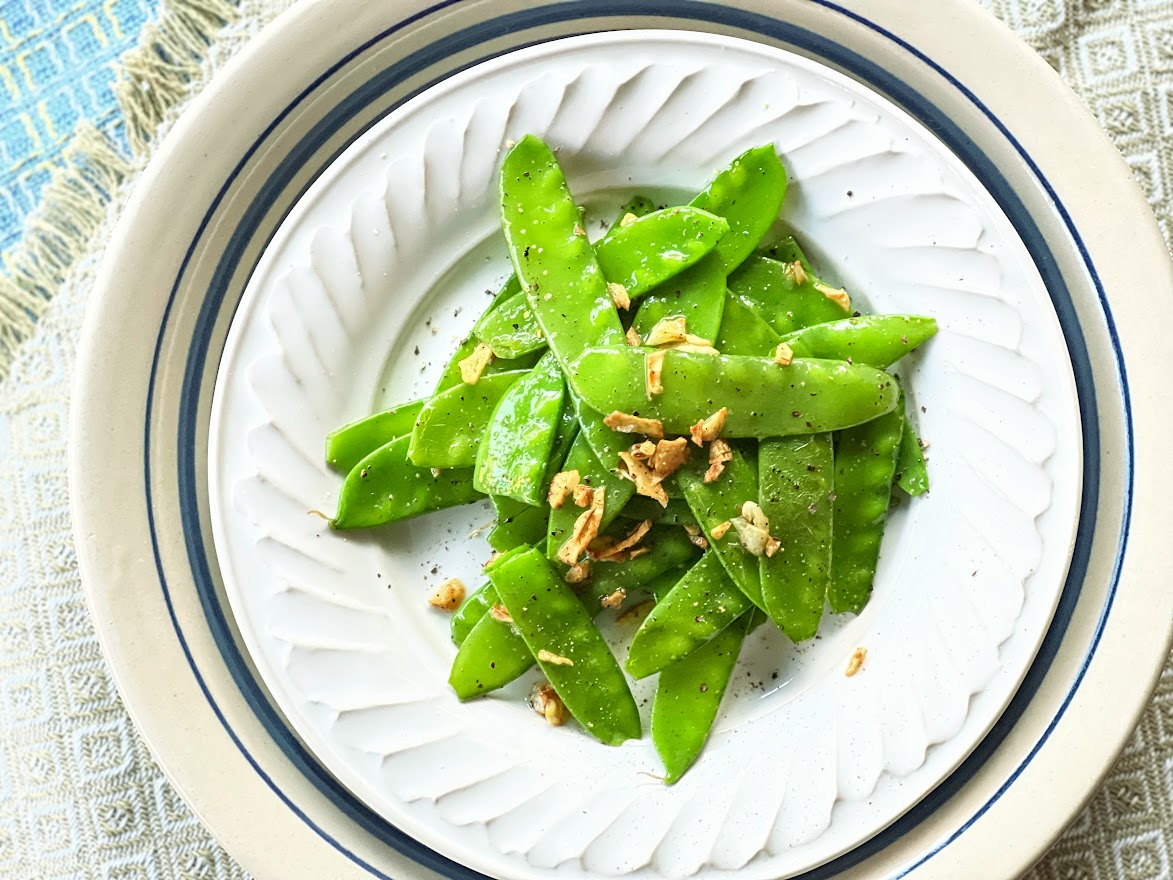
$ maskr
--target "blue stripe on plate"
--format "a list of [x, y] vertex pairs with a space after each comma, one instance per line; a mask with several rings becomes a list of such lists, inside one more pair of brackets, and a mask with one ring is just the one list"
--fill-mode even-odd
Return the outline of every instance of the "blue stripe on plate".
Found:
[[[601, 27], [615, 26], [615, 19], [636, 15], [716, 23], [790, 43], [822, 57], [892, 98], [938, 135], [972, 169], [1013, 221], [1045, 279], [1067, 340], [1079, 389], [1084, 435], [1084, 503], [1069, 575], [1053, 622], [1025, 681], [997, 725], [965, 762], [947, 780], [892, 826], [842, 857], [801, 876], [809, 880], [830, 877], [878, 852], [920, 823], [966, 783], [1002, 741], [1026, 709], [1053, 660], [1079, 598], [1094, 530], [1099, 486], [1099, 441], [1092, 369], [1071, 299], [1056, 263], [1039, 230], [997, 168], [948, 116], [923, 96], [876, 65], [836, 43], [788, 23], [707, 2], [650, 0], [578, 0], [501, 16], [440, 39], [378, 74], [325, 117], [274, 172], [251, 204], [220, 263], [197, 322], [187, 362], [179, 416], [179, 499], [192, 571], [209, 626], [226, 662], [248, 703], [289, 759], [349, 817], [374, 836], [443, 875], [466, 878], [482, 876], [432, 851], [384, 821], [333, 780], [285, 726], [247, 670], [216, 597], [199, 525], [195, 449], [197, 410], [212, 328], [223, 303], [228, 281], [238, 270], [248, 238], [292, 178], [323, 142], [375, 98], [450, 55], [501, 37], [544, 25], [601, 19]], [[1112, 584], [1091, 646], [1077, 679], [1047, 731], [1001, 789], [964, 827], [990, 808], [1042, 746], [1078, 688], [1101, 635], [1115, 592], [1131, 506], [1132, 464], [1131, 414], [1123, 360], [1102, 286], [1072, 220], [1030, 156], [976, 96], [932, 60], [887, 31], [827, 0], [812, 0], [855, 21], [910, 52], [952, 84], [1003, 133], [1052, 196], [1095, 284], [1117, 358], [1128, 445], [1125, 513]], [[461, 0], [448, 0], [399, 23], [370, 40], [313, 83], [275, 119], [241, 161], [216, 198], [185, 257], [164, 314], [149, 382], [144, 448], [151, 446], [150, 424], [158, 362], [176, 293], [204, 230], [238, 174], [276, 127], [332, 74], [385, 38]], [[289, 808], [342, 854], [377, 877], [385, 876], [319, 827], [285, 795], [244, 746], [219, 709], [195, 663], [174, 610], [155, 535], [149, 454], [144, 462], [149, 520], [158, 574], [175, 631], [202, 692], [234, 743], [261, 777]], [[922, 863], [950, 842], [945, 841], [916, 864]]]

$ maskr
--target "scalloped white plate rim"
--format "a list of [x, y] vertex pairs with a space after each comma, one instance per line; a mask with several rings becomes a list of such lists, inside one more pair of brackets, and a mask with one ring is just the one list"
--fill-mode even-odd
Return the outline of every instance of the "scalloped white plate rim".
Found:
[[[735, 39], [677, 31], [625, 31], [566, 38], [511, 52], [458, 73], [402, 105], [370, 129], [327, 168], [284, 220], [257, 267], [237, 311], [221, 363], [214, 394], [211, 433], [215, 439], [222, 417], [223, 389], [239, 379], [234, 372], [239, 344], [238, 325], [259, 319], [255, 310], [264, 300], [256, 279], [266, 277], [271, 254], [279, 253], [285, 241], [345, 172], [348, 164], [370, 150], [399, 121], [418, 112], [427, 112], [428, 105], [443, 96], [469, 87], [501, 70], [522, 66], [563, 51], [639, 41], [742, 47], [747, 53], [785, 58], [788, 64], [826, 78], [845, 89], [865, 97], [872, 94], [868, 88], [822, 65], [788, 52]], [[332, 744], [304, 716], [288, 710], [297, 702], [283, 673], [274, 669], [254, 630], [240, 593], [240, 583], [226, 560], [221, 559], [227, 590], [244, 638], [264, 680], [300, 736], [318, 756], [327, 756], [326, 765], [369, 805], [387, 803], [362, 775], [336, 761]], [[1046, 587], [1051, 598], [1019, 667], [1011, 673], [1015, 683], [979, 729], [979, 733], [951, 762], [918, 782], [921, 787], [900, 811], [887, 814], [860, 837], [845, 841], [795, 870], [806, 870], [842, 854], [890, 824], [961, 763], [998, 718], [1030, 664], [1044, 636], [1067, 572], [1065, 560], [1053, 585]], [[502, 865], [478, 860], [479, 852], [451, 844], [437, 830], [405, 814], [386, 817], [432, 847], [480, 871], [503, 870]], [[213, 525], [218, 552], [228, 541], [225, 531], [233, 518], [216, 477], [211, 480]], [[1065, 547], [1070, 548], [1078, 516], [1078, 492], [1067, 516]], [[1079, 424], [1070, 366], [1064, 372], [1067, 402], [1075, 411], [1068, 414]], [[220, 472], [219, 455], [224, 446], [213, 439], [210, 450], [212, 475]], [[1078, 473], [1081, 465], [1078, 441], [1073, 459], [1066, 463]], [[526, 866], [526, 873], [517, 876], [544, 876], [546, 871]], [[895, 114], [922, 131], [920, 124], [907, 118], [899, 108], [892, 108]], [[1052, 312], [1049, 319], [1062, 340]], [[701, 872], [724, 873], [710, 866]], [[874, 96], [881, 105], [888, 102], [881, 96]]]

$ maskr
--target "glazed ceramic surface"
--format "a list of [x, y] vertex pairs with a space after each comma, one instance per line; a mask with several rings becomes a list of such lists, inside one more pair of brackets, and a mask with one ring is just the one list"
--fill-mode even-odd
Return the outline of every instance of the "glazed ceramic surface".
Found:
[[[81, 564], [96, 623], [127, 702], [152, 748], [201, 816], [257, 877], [452, 877], [581, 874], [904, 877], [1011, 877], [1026, 867], [1069, 820], [1126, 738], [1167, 650], [1173, 597], [1164, 586], [1172, 489], [1164, 446], [1173, 399], [1160, 371], [1169, 306], [1145, 293], [1173, 282], [1159, 233], [1126, 168], [1093, 120], [1044, 64], [978, 8], [941, 0], [939, 15], [911, 16], [897, 0], [773, 2], [447, 0], [439, 3], [326, 0], [299, 5], [230, 66], [181, 119], [139, 185], [110, 246], [80, 352], [71, 477]], [[637, 186], [686, 197], [742, 147], [774, 139], [795, 179], [785, 215], [821, 264], [874, 309], [935, 313], [944, 331], [902, 369], [930, 447], [933, 493], [903, 508], [888, 537], [875, 600], [860, 619], [835, 622], [809, 650], [755, 642], [745, 686], [731, 692], [712, 743], [691, 775], [671, 791], [637, 771], [658, 769], [647, 742], [604, 751], [573, 730], [547, 731], [511, 699], [458, 707], [441, 685], [452, 648], [424, 601], [435, 565], [472, 582], [484, 548], [466, 535], [489, 516], [442, 514], [366, 538], [331, 535], [303, 511], [332, 505], [338, 483], [319, 466], [321, 435], [338, 423], [430, 386], [436, 369], [507, 271], [491, 207], [497, 148], [513, 131], [534, 130], [560, 144], [572, 185], [602, 217]], [[514, 51], [579, 34], [650, 28], [737, 36], [756, 48], [670, 34], [614, 36], [548, 57], [538, 72]], [[449, 734], [499, 764], [434, 759]], [[870, 650], [864, 672], [848, 680], [841, 671], [855, 646]], [[591, 61], [607, 44], [639, 48]], [[493, 107], [475, 100], [493, 82]]]
[[[988, 192], [936, 138], [885, 99], [806, 59], [736, 39], [684, 33], [634, 31], [559, 40], [486, 62], [424, 93], [380, 122], [330, 166], [285, 221], [254, 273], [229, 335], [212, 410], [210, 486], [216, 547], [237, 621], [267, 686], [315, 755], [378, 813], [430, 846], [491, 876], [602, 875], [778, 877], [814, 866], [851, 847], [902, 814], [966, 756], [1009, 701], [1046, 630], [1063, 584], [1079, 507], [1080, 432], [1075, 388], [1061, 329], [1028, 251]], [[307, 509], [334, 510], [341, 478], [326, 469], [321, 450], [326, 432], [384, 405], [427, 396], [455, 347], [511, 270], [499, 230], [498, 168], [510, 141], [535, 133], [553, 145], [577, 195], [596, 210], [589, 225], [596, 233], [634, 191], [685, 202], [724, 163], [751, 145], [774, 143], [793, 179], [783, 215], [827, 271], [874, 311], [934, 315], [942, 332], [900, 369], [930, 452], [932, 492], [898, 509], [887, 533], [874, 601], [860, 618], [829, 618], [818, 640], [797, 649], [770, 627], [750, 641], [703, 760], [674, 788], [649, 783], [659, 766], [649, 740], [609, 749], [570, 727], [553, 732], [524, 704], [533, 674], [494, 698], [461, 705], [445, 681], [456, 649], [426, 596], [450, 576], [475, 586], [490, 548], [475, 532], [493, 517], [487, 502], [361, 535], [333, 532]], [[843, 675], [855, 647], [867, 647], [866, 674]], [[656, 682], [649, 678], [636, 689], [646, 710]]]

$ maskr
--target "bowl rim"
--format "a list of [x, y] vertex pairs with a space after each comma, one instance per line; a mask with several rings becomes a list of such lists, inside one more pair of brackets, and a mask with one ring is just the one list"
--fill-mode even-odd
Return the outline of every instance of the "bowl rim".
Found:
[[[298, 806], [281, 802], [255, 780], [234, 780], [241, 802], [225, 809], [222, 771], [209, 770], [209, 763], [261, 769], [240, 751], [241, 743], [210, 705], [193, 712], [193, 701], [213, 699], [206, 683], [191, 679], [162, 699], [154, 699], [178, 652], [167, 645], [167, 664], [150, 662], [160, 648], [134, 626], [175, 617], [176, 611], [156, 603], [132, 615], [116, 582], [124, 572], [145, 584], [157, 562], [109, 526], [108, 499], [114, 497], [118, 467], [100, 468], [135, 411], [134, 396], [145, 392], [146, 376], [125, 377], [101, 331], [108, 326], [143, 327], [123, 292], [134, 288], [144, 244], [182, 200], [191, 177], [214, 178], [225, 162], [205, 163], [208, 131], [225, 131], [240, 119], [229, 96], [268, 82], [289, 58], [324, 54], [322, 25], [353, 12], [345, 33], [331, 35], [339, 43], [372, 22], [359, 0], [308, 0], [277, 21], [225, 68], [173, 129], [140, 182], [114, 235], [91, 302], [79, 355], [71, 428], [71, 490], [83, 580], [107, 657], [137, 725], [178, 786], [231, 850], [261, 876], [274, 867], [271, 850], [261, 853], [251, 849], [263, 807], [265, 830], [296, 830]], [[825, 0], [810, 0], [822, 10], [892, 39], [936, 65], [920, 45], [949, 58], [953, 82], [982, 82], [969, 93], [1024, 141], [1039, 170], [1060, 170], [1055, 196], [1068, 224], [1081, 232], [1087, 259], [1096, 255], [1105, 290], [1122, 291], [1112, 303], [1124, 365], [1160, 350], [1159, 326], [1168, 304], [1127, 300], [1130, 289], [1165, 289], [1173, 273], [1156, 225], [1126, 166], [1086, 110], [1044, 62], [983, 11], [954, 0], [942, 0], [940, 13], [908, 22], [894, 0], [862, 0], [848, 10]], [[1074, 815], [1121, 748], [1146, 702], [1168, 651], [1173, 625], [1152, 626], [1153, 619], [1173, 621], [1173, 598], [1159, 589], [1163, 544], [1159, 526], [1170, 511], [1168, 477], [1159, 463], [1158, 435], [1173, 396], [1158, 379], [1134, 370], [1132, 376], [1136, 467], [1147, 477], [1132, 486], [1135, 516], [1125, 529], [1128, 545], [1115, 574], [1127, 584], [1087, 636], [1096, 653], [1079, 670], [1081, 686], [1072, 690], [1029, 762], [1007, 781], [996, 804], [973, 818], [948, 855], [981, 853], [988, 868], [1014, 873], [1027, 866]], [[337, 857], [319, 842], [300, 839], [281, 856], [291, 867], [305, 869], [309, 857], [340, 871]], [[177, 737], [173, 720], [191, 713], [217, 742], [204, 751]], [[1073, 778], [1063, 772], [1063, 754], [1094, 753], [1095, 775]], [[1023, 791], [1044, 781], [1050, 786], [1049, 803], [1065, 805], [1041, 818]], [[1079, 187], [1071, 168], [1095, 168], [1100, 187]], [[995, 820], [1022, 833], [1011, 848], [992, 831]], [[408, 18], [424, 15], [425, 4], [401, 2], [397, 7]], [[1025, 124], [1041, 113], [1052, 123], [1046, 132]], [[918, 875], [936, 876], [944, 863], [929, 861]], [[1066, 149], [1069, 142], [1086, 145], [1079, 158]], [[284, 95], [262, 90], [267, 107]], [[1136, 225], [1103, 220], [1120, 216], [1136, 217]], [[1031, 71], [1031, 88], [1022, 87], [1021, 70]], [[253, 741], [264, 740], [255, 728], [246, 732]], [[149, 518], [135, 503], [134, 516]], [[752, 0], [728, 5], [751, 8]], [[1130, 259], [1106, 259], [1124, 252]]]

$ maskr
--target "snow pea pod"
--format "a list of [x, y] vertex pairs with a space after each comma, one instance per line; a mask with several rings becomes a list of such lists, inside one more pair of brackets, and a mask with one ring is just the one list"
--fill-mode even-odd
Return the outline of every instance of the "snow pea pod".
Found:
[[[460, 369], [460, 362], [470, 356], [478, 345], [478, 340], [470, 335], [457, 349], [452, 356], [433, 393], [433, 397], [447, 390], [464, 384]], [[541, 356], [541, 350], [518, 355], [514, 358], [495, 357], [484, 369], [481, 378], [507, 372], [527, 371], [533, 367]]]
[[498, 402], [513, 384], [529, 373], [524, 369], [481, 376], [475, 385], [459, 383], [433, 396], [421, 410], [411, 435], [408, 454], [411, 461], [421, 466], [441, 468], [474, 466], [479, 442], [487, 427]]
[[664, 317], [685, 316], [688, 333], [710, 340], [715, 339], [720, 327], [725, 304], [726, 274], [719, 254], [710, 254], [667, 284], [660, 285], [642, 300], [632, 325], [642, 339]]
[[500, 399], [478, 447], [473, 485], [482, 493], [509, 497], [537, 507], [544, 499], [547, 487], [544, 479], [551, 451], [560, 428], [565, 394], [565, 383], [554, 356], [547, 354], [530, 373], [511, 386]]
[[450, 630], [453, 641], [457, 646], [461, 645], [471, 631], [479, 621], [489, 610], [496, 600], [496, 594], [490, 582], [486, 582], [470, 595], [452, 616], [450, 623]]
[[715, 253], [705, 258], [665, 289], [663, 285], [648, 296], [637, 314], [635, 328], [643, 337], [661, 318], [684, 314], [689, 332], [706, 339], [714, 340], [719, 332], [725, 303], [725, 277], [747, 258], [776, 219], [785, 197], [787, 182], [786, 173], [772, 144], [747, 150], [714, 177], [710, 184], [690, 202], [690, 207], [702, 209], [726, 220], [730, 229], [717, 244]]
[[719, 330], [714, 345], [724, 355], [738, 355], [773, 356], [781, 337], [754, 310], [742, 297], [727, 290], [725, 295], [726, 299]]
[[730, 231], [717, 243], [717, 251], [728, 275], [750, 255], [777, 218], [787, 190], [787, 176], [773, 144], [748, 149], [714, 177], [713, 181], [689, 204], [726, 219]]
[[[534, 665], [534, 657], [523, 639], [509, 624], [498, 619], [486, 610], [468, 631], [461, 641], [449, 675], [449, 683], [460, 700], [468, 700], [494, 691], [517, 679]], [[490, 583], [485, 599], [491, 608], [501, 603], [496, 588]]]
[[822, 282], [823, 280], [814, 268], [803, 249], [794, 236], [790, 234], [776, 244], [768, 248], [766, 252], [769, 257], [784, 264], [788, 263], [799, 262], [805, 272], [812, 280]]
[[700, 550], [689, 541], [687, 535], [679, 528], [667, 526], [654, 526], [640, 544], [650, 549], [648, 553], [620, 562], [601, 562], [594, 564], [591, 575], [583, 592], [583, 601], [588, 607], [601, 608], [600, 600], [622, 587], [630, 591], [649, 584], [660, 575], [691, 563], [700, 556]]
[[907, 494], [914, 497], [928, 491], [929, 485], [926, 462], [921, 443], [909, 418], [905, 414], [895, 480]]
[[835, 490], [831, 584], [828, 593], [832, 610], [837, 613], [846, 611], [859, 612], [866, 604], [871, 592], [888, 509], [904, 424], [904, 414], [901, 407], [867, 423], [839, 432], [835, 451]]
[[[598, 410], [583, 406], [573, 373], [566, 368], [590, 345], [626, 345], [624, 330], [593, 251], [579, 223], [579, 214], [553, 153], [539, 139], [527, 135], [506, 155], [501, 176], [502, 223], [514, 268], [551, 348], [565, 374], [584, 436], [602, 463], [610, 469], [618, 467], [618, 454], [625, 446], [604, 423]], [[635, 493], [632, 486], [626, 493], [626, 498]]]
[[[785, 173], [772, 146], [749, 151], [720, 173], [690, 206], [661, 209], [625, 225], [617, 224], [595, 246], [596, 258], [606, 280], [623, 285], [632, 301], [651, 291], [658, 305], [648, 309], [644, 321], [649, 328], [664, 315], [685, 314], [691, 333], [712, 339], [717, 333], [723, 301], [709, 291], [715, 286], [724, 287], [724, 275], [747, 255], [777, 215], [785, 190]], [[479, 322], [473, 332], [501, 355], [510, 357], [545, 346], [545, 338], [527, 305], [516, 297]], [[693, 266], [671, 291], [653, 290]], [[721, 244], [729, 234], [738, 236], [733, 246]], [[718, 250], [713, 260], [707, 257], [714, 248]]]
[[[563, 471], [578, 470], [580, 483], [605, 491], [603, 514], [600, 531], [615, 519], [634, 493], [634, 484], [629, 480], [619, 477], [611, 470], [602, 466], [591, 447], [585, 433], [580, 433], [571, 447], [564, 464]], [[575, 522], [583, 510], [568, 497], [560, 508], [549, 508], [546, 555], [551, 559], [556, 559], [559, 550], [570, 536]]]
[[620, 518], [636, 521], [649, 520], [655, 523], [679, 526], [696, 526], [696, 521], [683, 498], [669, 498], [667, 506], [661, 506], [659, 502], [648, 497], [636, 495], [629, 500], [619, 513]]
[[663, 573], [638, 587], [639, 591], [643, 593], [649, 593], [658, 604], [663, 599], [688, 571], [693, 566], [685, 565]]
[[[472, 329], [475, 336], [486, 343], [501, 357], [518, 357], [524, 354], [542, 350], [547, 347], [545, 337], [517, 280], [517, 275], [512, 275], [510, 281], [513, 293], [500, 307], [487, 312]], [[608, 233], [613, 233], [622, 226], [622, 220], [629, 214], [641, 217], [655, 210], [654, 204], [645, 197], [635, 195], [620, 211]], [[629, 290], [629, 295], [636, 295]]]
[[[488, 693], [512, 682], [532, 667], [534, 660], [521, 636], [509, 625], [482, 611], [481, 617], [462, 640], [448, 681], [460, 699], [465, 700]], [[645, 537], [644, 544], [650, 548], [650, 553], [622, 562], [597, 564], [580, 597], [581, 602], [592, 617], [604, 610], [600, 600], [621, 588], [631, 592], [641, 588], [668, 588], [670, 584], [660, 584], [660, 578], [669, 578], [673, 584], [680, 578], [678, 570], [700, 554], [680, 529], [656, 527]], [[489, 608], [500, 600], [491, 585], [483, 599]], [[500, 564], [508, 557], [499, 557], [490, 567]]]
[[642, 195], [635, 195], [619, 209], [607, 231], [611, 232], [620, 227], [627, 215], [631, 214], [638, 218], [651, 213], [656, 210], [656, 206], [652, 199]]
[[524, 354], [544, 350], [547, 346], [544, 334], [533, 313], [527, 298], [518, 285], [518, 292], [507, 300], [501, 307], [483, 316], [473, 328], [474, 335], [492, 348], [495, 354], [504, 357], [517, 357]]
[[453, 468], [434, 475], [428, 467], [418, 467], [409, 461], [407, 454], [410, 437], [405, 435], [377, 449], [365, 457], [350, 471], [343, 484], [339, 497], [337, 514], [331, 522], [333, 528], [341, 530], [366, 528], [409, 518], [433, 511], [472, 502], [483, 496], [472, 487], [472, 468]]
[[586, 731], [605, 744], [616, 745], [641, 736], [639, 711], [621, 668], [579, 598], [537, 550], [531, 549], [492, 569], [490, 579], [525, 643], [568, 710]]
[[[906, 493], [914, 498], [930, 489], [926, 465], [920, 441], [910, 420], [906, 414], [903, 430], [895, 480]], [[770, 249], [770, 256], [784, 263], [798, 261], [808, 276], [815, 281], [821, 280], [794, 236], [789, 236]], [[884, 366], [884, 357], [870, 355], [858, 350], [851, 355], [856, 362], [867, 363], [874, 366]], [[843, 356], [827, 354], [814, 355], [794, 349], [795, 356]], [[912, 348], [914, 335], [908, 335], [908, 349]], [[935, 334], [936, 326], [934, 321], [929, 336]], [[931, 319], [917, 317], [916, 321], [931, 321]], [[892, 355], [899, 351], [892, 344]], [[891, 362], [898, 358], [892, 357]]]
[[544, 506], [532, 506], [520, 501], [503, 496], [491, 496], [497, 516], [496, 524], [490, 532], [487, 538], [489, 545], [498, 552], [503, 552], [518, 546], [534, 544], [544, 539], [547, 521], [547, 512]]
[[629, 298], [636, 299], [697, 263], [713, 251], [730, 228], [724, 218], [694, 207], [673, 207], [654, 212], [627, 224], [616, 227], [594, 246], [596, 257], [607, 281], [624, 285]]
[[801, 283], [785, 264], [761, 255], [755, 254], [746, 260], [738, 270], [730, 275], [728, 281], [729, 289], [749, 304], [777, 333], [784, 335], [802, 327], [841, 319], [851, 314], [849, 310], [817, 289], [815, 285], [821, 283], [809, 276]]
[[816, 635], [828, 592], [832, 554], [834, 455], [831, 434], [822, 434], [769, 439], [759, 442], [759, 504], [771, 524], [770, 533], [781, 541], [781, 548], [772, 556], [762, 556], [759, 561], [763, 597], [769, 615], [788, 637], [796, 643]]
[[552, 151], [539, 139], [527, 134], [505, 155], [501, 175], [502, 224], [514, 269], [547, 340], [573, 385], [574, 378], [566, 367], [589, 345], [625, 345], [624, 331], [592, 247], [580, 225], [580, 214]]
[[325, 459], [330, 468], [346, 474], [364, 457], [379, 447], [401, 436], [411, 433], [418, 415], [424, 404], [424, 399], [403, 404], [350, 423], [328, 434], [326, 438]]
[[705, 483], [702, 477], [707, 465], [692, 462], [676, 474], [677, 482], [706, 537], [732, 581], [754, 605], [765, 611], [757, 559], [741, 543], [736, 529], [730, 528], [719, 538], [713, 538], [713, 529], [739, 515], [745, 501], [757, 501], [759, 495], [757, 470], [738, 449], [734, 447], [732, 459], [726, 463], [724, 471], [716, 481]]
[[[471, 335], [464, 339], [454, 352], [439, 379], [433, 393], [433, 397], [439, 395], [444, 391], [463, 383], [460, 367], [460, 362], [472, 354], [478, 343], [477, 339]], [[492, 370], [497, 361], [493, 360], [486, 368], [486, 373]]]
[[625, 664], [626, 671], [637, 679], [656, 673], [697, 650], [752, 608], [753, 604], [729, 578], [715, 552], [705, 554], [655, 606], [634, 635]]
[[571, 402], [566, 400], [562, 409], [559, 425], [550, 454], [544, 481], [547, 488], [552, 477], [564, 468], [562, 466], [571, 446], [579, 433], [579, 420], [577, 414]]
[[543, 478], [541, 496], [536, 506], [502, 496], [491, 496], [497, 515], [497, 522], [486, 539], [493, 549], [502, 552], [517, 546], [537, 544], [545, 538], [548, 519], [548, 510], [545, 503], [545, 494], [553, 477], [561, 470], [571, 445], [578, 435], [578, 420], [573, 407], [564, 403], [559, 425]]
[[783, 336], [782, 340], [790, 346], [794, 357], [840, 359], [885, 369], [935, 334], [938, 325], [933, 318], [907, 315], [866, 315], [805, 327]]
[[[470, 356], [478, 344], [476, 334], [470, 334], [452, 355], [433, 392], [436, 395], [449, 388], [463, 383], [459, 362]], [[514, 357], [503, 352], [486, 366], [483, 375], [487, 375], [521, 369], [526, 370], [532, 368], [540, 356], [540, 352], [518, 352]], [[490, 314], [521, 293], [520, 285], [512, 275], [494, 297], [485, 313]]]
[[645, 389], [646, 349], [627, 346], [587, 350], [573, 368], [585, 403], [597, 409], [614, 410], [660, 420], [666, 433], [688, 434], [690, 426], [724, 406], [728, 411], [722, 437], [765, 437], [820, 432], [852, 426], [893, 410], [898, 392], [890, 375], [869, 366], [831, 360], [797, 359], [782, 367], [771, 358], [743, 356], [717, 356], [678, 351], [666, 351], [661, 376], [663, 391], [649, 400]]
[[747, 633], [753, 625], [754, 612], [747, 612], [741, 619], [727, 627], [693, 653], [664, 669], [660, 674], [653, 703], [651, 722], [651, 733], [654, 746], [665, 767], [665, 783], [671, 785], [680, 779], [699, 755], [709, 735]]
[[[627, 435], [614, 431], [604, 423], [604, 415], [587, 405], [568, 380], [567, 391], [578, 417], [581, 437], [586, 441], [600, 465], [614, 475], [618, 476], [620, 460], [619, 454], [631, 446], [631, 438]], [[608, 504], [612, 503], [621, 508], [635, 493], [635, 484], [623, 479], [622, 484], [615, 484], [613, 493], [609, 492]]]

